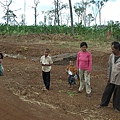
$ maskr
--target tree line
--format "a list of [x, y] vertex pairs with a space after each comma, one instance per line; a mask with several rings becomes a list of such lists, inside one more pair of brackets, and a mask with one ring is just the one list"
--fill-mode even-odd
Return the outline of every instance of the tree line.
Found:
[[[117, 28], [117, 33], [119, 33], [119, 25], [120, 25], [118, 21], [114, 22], [113, 21], [109, 21], [107, 27], [104, 26], [101, 22], [101, 11], [102, 9], [109, 0], [82, 0], [72, 5], [71, 0], [68, 0], [68, 4], [66, 3], [64, 3], [60, 0], [53, 0], [53, 2], [54, 8], [53, 8], [50, 10], [46, 11], [42, 11], [42, 12], [44, 15], [44, 21], [42, 24], [40, 21], [38, 25], [37, 18], [39, 14], [38, 5], [39, 7], [40, 1], [38, 0], [33, 0], [34, 2], [33, 8], [34, 12], [34, 23], [32, 26], [28, 26], [27, 28], [26, 21], [25, 8], [26, 4], [26, 0], [24, 0], [24, 12], [21, 16], [21, 21], [19, 24], [16, 19], [17, 18], [17, 14], [16, 16], [15, 11], [10, 9], [10, 6], [13, 2], [13, 0], [7, 0], [3, 2], [0, 1], [0, 3], [4, 11], [4, 16], [1, 18], [5, 20], [5, 24], [1, 24], [1, 29], [4, 28], [4, 31], [1, 31], [3, 35], [5, 32], [10, 33], [17, 33], [14, 31], [20, 31], [20, 33], [25, 33], [26, 29], [30, 32], [34, 32], [34, 30], [38, 31], [40, 32], [44, 30], [47, 33], [60, 33], [64, 31], [64, 29], [66, 29], [65, 32], [67, 34], [71, 32], [72, 35], [77, 34], [79, 35], [82, 34], [86, 31], [89, 32], [87, 31], [91, 30], [93, 34], [94, 30], [95, 32], [101, 29], [103, 25], [104, 27], [105, 28], [101, 30], [103, 31], [110, 32], [113, 34], [117, 34], [114, 32], [116, 31], [112, 29], [117, 25], [116, 30]], [[69, 14], [65, 14], [66, 20], [68, 22], [64, 23], [63, 22], [62, 15], [64, 10], [69, 10]], [[76, 13], [78, 19], [76, 23], [74, 23], [74, 17]], [[99, 24], [98, 26], [96, 22], [97, 16], [99, 19]], [[9, 26], [14, 26], [14, 30], [13, 31], [10, 29], [13, 29]], [[94, 22], [94, 24], [91, 28], [91, 22]], [[92, 12], [91, 10], [89, 14], [88, 12], [91, 7]], [[20, 10], [22, 8], [18, 8], [16, 11]], [[47, 20], [49, 24], [48, 26], [47, 24]], [[39, 29], [40, 30], [38, 30], [38, 26], [40, 26]], [[52, 22], [54, 23], [52, 26]], [[74, 12], [75, 14], [72, 13]], [[70, 26], [69, 24], [70, 21]]]
[[[31, 8], [33, 8], [34, 12], [34, 23], [32, 23], [36, 26], [38, 22], [37, 21], [39, 11], [43, 11], [42, 12], [44, 15], [44, 20], [43, 24], [46, 24], [46, 21], [48, 21], [50, 26], [54, 20], [54, 26], [58, 25], [62, 25], [64, 24], [68, 25], [71, 20], [74, 24], [74, 19], [72, 20], [71, 15], [73, 16], [77, 16], [78, 20], [77, 23], [81, 23], [80, 22], [85, 26], [90, 26], [92, 21], [94, 21], [94, 25], [96, 25], [96, 20], [98, 16], [99, 18], [99, 25], [101, 25], [101, 12], [102, 8], [106, 5], [104, 4], [110, 0], [81, 0], [81, 1], [76, 3], [73, 5], [71, 4], [71, 0], [68, 0], [68, 4], [66, 3], [64, 3], [60, 0], [53, 0], [53, 2], [54, 8], [50, 8], [52, 9], [46, 11], [38, 10], [38, 7], [40, 3], [40, 0], [33, 0], [34, 2]], [[4, 12], [4, 17], [3, 15], [2, 19], [5, 20], [5, 24], [16, 25], [26, 25], [26, 17], [25, 12], [26, 0], [24, 0], [24, 8], [19, 8], [16, 10], [14, 10], [10, 9], [11, 4], [12, 6], [13, 0], [6, 0], [3, 2], [0, 1], [1, 7], [2, 7]], [[21, 21], [19, 24], [16, 19], [18, 17], [15, 13], [15, 11], [22, 10], [20, 9], [24, 9], [24, 13], [21, 14]], [[67, 9], [68, 9], [71, 11], [68, 13], [63, 12]], [[63, 23], [63, 18], [66, 18], [67, 23]], [[90, 9], [93, 10], [88, 13], [88, 12]], [[74, 12], [75, 14], [72, 13]]]

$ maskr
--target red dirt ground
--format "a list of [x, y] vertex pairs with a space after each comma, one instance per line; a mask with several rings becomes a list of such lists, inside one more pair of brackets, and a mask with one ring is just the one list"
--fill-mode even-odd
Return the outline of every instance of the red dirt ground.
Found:
[[[67, 84], [67, 76], [65, 72], [65, 69], [68, 64], [67, 60], [60, 61], [55, 63], [52, 67], [51, 76], [51, 88], [49, 92], [44, 91], [40, 90], [44, 87], [41, 74], [41, 66], [38, 61], [34, 61], [32, 58], [36, 57], [39, 58], [43, 53], [45, 48], [51, 48], [51, 55], [64, 54], [62, 53], [78, 52], [79, 48], [71, 48], [61, 47], [65, 42], [64, 40], [71, 41], [78, 40], [72, 37], [61, 35], [60, 36], [54, 35], [26, 35], [24, 36], [0, 36], [0, 51], [6, 54], [18, 55], [18, 58], [11, 58], [6, 56], [3, 63], [4, 69], [4, 76], [0, 76], [0, 120], [28, 120], [26, 119], [33, 120], [120, 120], [120, 113], [115, 112], [112, 107], [112, 100], [109, 107], [98, 109], [94, 107], [100, 103], [101, 96], [103, 91], [106, 84], [107, 63], [110, 52], [109, 53], [100, 51], [91, 50], [93, 57], [93, 69], [91, 74], [91, 78], [92, 96], [90, 97], [86, 97], [85, 92], [81, 93], [77, 93], [78, 85], [78, 80], [76, 85], [73, 90], [68, 89]], [[55, 41], [61, 40], [62, 44], [60, 45]], [[48, 42], [43, 43], [46, 39]], [[21, 58], [19, 55], [23, 55]], [[26, 59], [23, 57], [25, 55]]]

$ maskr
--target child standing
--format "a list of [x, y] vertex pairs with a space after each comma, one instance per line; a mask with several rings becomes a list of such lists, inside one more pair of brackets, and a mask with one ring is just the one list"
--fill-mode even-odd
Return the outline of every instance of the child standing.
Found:
[[82, 92], [83, 88], [84, 90], [84, 85], [86, 88], [86, 96], [90, 97], [91, 96], [91, 92], [90, 79], [90, 74], [92, 67], [92, 56], [90, 52], [88, 51], [87, 50], [88, 46], [86, 42], [82, 42], [80, 45], [81, 51], [79, 51], [77, 56], [76, 65], [79, 75], [80, 82], [79, 91], [77, 92]]
[[69, 61], [69, 65], [67, 66], [66, 71], [68, 75], [68, 80], [69, 88], [71, 88], [72, 89], [75, 83], [76, 83], [74, 75], [75, 77], [77, 70], [73, 63], [73, 61]]
[[4, 75], [3, 74], [3, 68], [2, 64], [3, 60], [3, 55], [4, 54], [0, 53], [0, 76]]
[[50, 76], [51, 66], [53, 63], [51, 56], [49, 55], [50, 51], [49, 49], [45, 49], [44, 54], [40, 59], [40, 63], [42, 64], [42, 76], [45, 87], [45, 90], [49, 90], [50, 88]]

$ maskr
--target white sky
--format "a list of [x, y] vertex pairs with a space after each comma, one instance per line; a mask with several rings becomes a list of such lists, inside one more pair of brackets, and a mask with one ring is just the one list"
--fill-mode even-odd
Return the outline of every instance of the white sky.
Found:
[[[102, 22], [105, 23], [108, 21], [112, 20], [115, 21], [120, 21], [120, 0], [109, 0], [105, 5], [103, 9], [102, 10]], [[37, 7], [39, 14], [39, 15], [37, 19], [37, 23], [41, 22], [40, 21], [44, 22], [44, 18], [42, 12], [40, 11], [44, 11], [51, 10], [53, 7], [54, 9], [54, 6], [53, 1], [55, 0], [40, 0], [40, 3], [38, 5], [38, 9]], [[26, 23], [29, 25], [33, 25], [34, 23], [34, 9], [32, 8], [34, 5], [34, 0], [26, 0], [26, 13], [25, 11], [26, 17]], [[17, 21], [20, 22], [20, 18], [21, 14], [24, 14], [24, 0], [13, 0], [13, 2], [10, 6], [10, 10], [14, 10], [13, 11], [21, 8], [21, 10], [13, 12], [18, 16]], [[1, 20], [2, 16], [4, 16], [3, 9], [0, 4], [0, 23], [5, 21]], [[79, 2], [82, 0], [70, 0], [72, 1], [72, 5], [73, 5], [77, 2]], [[68, 0], [60, 0], [64, 2], [62, 3], [68, 3]], [[77, 22], [77, 17], [75, 15], [73, 16], [76, 20]], [[7, 1], [5, 0], [0, 0], [0, 1], [4, 3], [4, 1]], [[69, 12], [69, 10], [66, 11]]]

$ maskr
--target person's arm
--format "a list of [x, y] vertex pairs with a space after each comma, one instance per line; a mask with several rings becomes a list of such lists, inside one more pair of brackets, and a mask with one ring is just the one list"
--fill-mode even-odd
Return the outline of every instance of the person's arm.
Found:
[[79, 63], [78, 64], [79, 61], [78, 60], [79, 54], [77, 54], [76, 65], [77, 70], [78, 69]]
[[77, 55], [76, 64], [77, 74], [79, 70], [79, 54], [80, 56], [79, 52]]
[[44, 62], [44, 60], [43, 55], [40, 59], [40, 62], [42, 66], [47, 66]]
[[111, 75], [112, 67], [112, 53], [109, 57], [108, 64], [108, 70], [107, 77], [107, 81], [109, 84]]
[[52, 66], [53, 65], [53, 61], [51, 57], [50, 56], [50, 61], [48, 66]]
[[46, 66], [46, 64], [42, 62], [42, 58], [40, 58], [40, 62], [42, 66]]
[[68, 75], [68, 70], [69, 66], [67, 66], [65, 70], [65, 71]]
[[90, 73], [92, 68], [92, 55], [89, 51], [89, 55], [88, 66], [89, 64], [88, 69], [89, 74]]
[[42, 56], [39, 61], [42, 65]]

